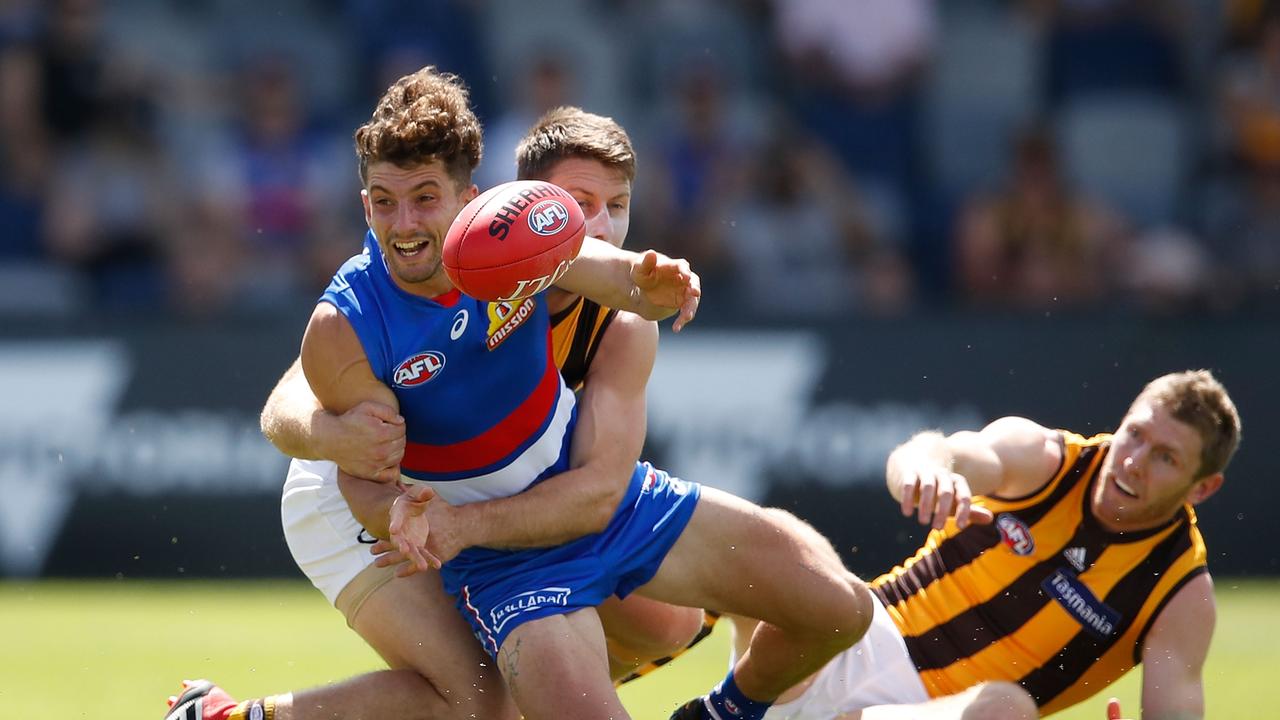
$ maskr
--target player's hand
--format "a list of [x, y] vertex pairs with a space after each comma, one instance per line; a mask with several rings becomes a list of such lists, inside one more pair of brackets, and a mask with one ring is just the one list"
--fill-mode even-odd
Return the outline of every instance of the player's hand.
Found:
[[993, 516], [989, 509], [972, 505], [973, 495], [965, 477], [933, 462], [925, 461], [913, 470], [905, 471], [902, 487], [901, 509], [904, 516], [910, 516], [914, 513], [921, 524], [930, 525], [935, 529], [942, 529], [948, 517], [954, 515], [958, 527], [962, 529], [972, 523], [987, 524], [993, 521]]
[[644, 253], [640, 261], [632, 265], [631, 278], [642, 297], [649, 304], [679, 313], [671, 328], [678, 333], [696, 314], [701, 297], [700, 279], [685, 259], [674, 259], [650, 249]]
[[1112, 698], [1108, 700], [1106, 714], [1107, 720], [1124, 720], [1119, 701], [1117, 698]]
[[334, 462], [351, 476], [383, 482], [393, 482], [400, 477], [399, 465], [404, 454], [406, 437], [404, 419], [392, 407], [376, 402], [364, 401], [339, 416], [324, 414], [325, 421], [317, 425], [315, 437], [320, 455]]
[[[398, 552], [414, 567], [414, 571], [423, 571], [441, 568], [442, 562], [428, 548], [428, 539], [431, 534], [430, 522], [426, 512], [435, 497], [435, 492], [430, 487], [418, 485], [410, 487], [401, 485], [402, 492], [393, 502], [389, 513], [390, 519], [388, 527], [390, 538]], [[401, 574], [403, 568], [396, 573]]]

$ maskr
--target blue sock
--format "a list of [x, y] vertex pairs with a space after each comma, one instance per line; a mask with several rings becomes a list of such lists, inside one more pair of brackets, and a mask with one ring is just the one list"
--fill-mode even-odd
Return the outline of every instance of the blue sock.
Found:
[[753, 700], [745, 696], [737, 686], [732, 669], [724, 680], [719, 683], [706, 698], [706, 703], [714, 714], [721, 720], [761, 720], [773, 702], [768, 702]]

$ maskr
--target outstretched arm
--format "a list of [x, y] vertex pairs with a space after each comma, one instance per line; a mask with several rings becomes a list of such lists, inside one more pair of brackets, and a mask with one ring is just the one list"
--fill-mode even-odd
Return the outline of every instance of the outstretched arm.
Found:
[[673, 330], [678, 331], [696, 315], [701, 293], [699, 276], [690, 269], [688, 262], [682, 259], [673, 259], [651, 250], [641, 254], [623, 250], [603, 241], [588, 237], [584, 241], [581, 251], [570, 267], [556, 283], [557, 287], [586, 297], [606, 307], [632, 312], [650, 320], [662, 320], [678, 312], [679, 316], [673, 324]]
[[[653, 322], [621, 312], [606, 331], [590, 367], [579, 403], [579, 415], [572, 442], [571, 468], [513, 496], [451, 507], [437, 498], [418, 509], [431, 528], [426, 543], [427, 552], [440, 562], [447, 562], [463, 548], [478, 545], [510, 549], [556, 545], [605, 529], [624, 494], [644, 441], [646, 415], [644, 390], [656, 354], [657, 330]], [[381, 566], [393, 565], [403, 559], [396, 553], [378, 559]], [[374, 552], [390, 550], [391, 544], [377, 544]], [[427, 568], [415, 560], [418, 570]], [[407, 566], [401, 572], [413, 572]]]
[[1147, 720], [1200, 720], [1205, 714], [1204, 691], [1202, 673], [1209, 649], [1216, 618], [1216, 609], [1211, 578], [1205, 572], [1187, 582], [1166, 605], [1154, 623], [1145, 641], [1142, 656], [1143, 678], [1142, 701], [1142, 717]]
[[893, 451], [887, 461], [886, 478], [889, 492], [900, 504], [904, 515], [917, 514], [919, 522], [941, 528], [952, 513], [962, 529], [971, 521], [990, 522], [990, 512], [971, 508], [972, 497], [979, 495], [1021, 496], [1033, 492], [1051, 479], [1061, 459], [1061, 450], [1054, 432], [1027, 419], [1007, 416], [992, 422], [979, 432], [963, 431], [948, 436], [932, 431], [919, 433]]
[[370, 401], [360, 402], [345, 413], [336, 415], [325, 410], [308, 385], [299, 358], [286, 371], [273, 390], [261, 413], [260, 424], [263, 434], [283, 453], [293, 458], [332, 460], [351, 475], [392, 482], [399, 476], [398, 466], [404, 450], [405, 432], [403, 419], [392, 406]]

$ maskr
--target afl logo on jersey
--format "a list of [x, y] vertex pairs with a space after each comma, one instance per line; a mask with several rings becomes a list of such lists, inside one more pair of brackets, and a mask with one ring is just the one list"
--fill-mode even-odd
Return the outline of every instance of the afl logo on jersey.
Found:
[[1032, 554], [1035, 549], [1035, 544], [1029, 528], [1026, 524], [1015, 516], [1007, 513], [1002, 513], [996, 517], [996, 526], [1005, 544], [1017, 555], [1024, 556]]
[[532, 231], [543, 236], [551, 236], [562, 230], [567, 224], [569, 220], [569, 214], [566, 208], [558, 199], [545, 199], [533, 205], [528, 214], [528, 223]]
[[442, 370], [445, 364], [445, 357], [442, 353], [434, 351], [427, 351], [412, 356], [402, 362], [393, 372], [393, 384], [399, 387], [406, 388], [423, 384], [435, 378]]

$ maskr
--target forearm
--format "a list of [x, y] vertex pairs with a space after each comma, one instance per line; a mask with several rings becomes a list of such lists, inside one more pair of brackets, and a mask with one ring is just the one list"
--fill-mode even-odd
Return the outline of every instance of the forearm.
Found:
[[280, 379], [267, 400], [260, 416], [260, 428], [264, 436], [279, 450], [290, 457], [309, 460], [326, 459], [319, 449], [322, 445], [316, 437], [323, 429], [322, 425], [329, 418], [307, 384], [299, 363], [295, 362]]
[[464, 544], [504, 549], [516, 549], [554, 546], [604, 530], [624, 495], [630, 478], [630, 472], [619, 469], [607, 470], [585, 466], [552, 477], [515, 496], [458, 506], [459, 524], [469, 534]]
[[390, 535], [388, 527], [391, 506], [400, 492], [394, 484], [356, 478], [339, 470], [338, 481], [339, 487], [353, 515], [369, 534], [381, 539], [388, 539]]

